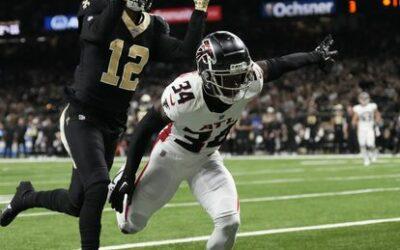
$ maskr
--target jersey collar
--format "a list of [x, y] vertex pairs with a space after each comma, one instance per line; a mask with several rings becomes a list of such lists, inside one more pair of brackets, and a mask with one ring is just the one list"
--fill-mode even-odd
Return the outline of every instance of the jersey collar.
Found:
[[134, 39], [136, 37], [145, 31], [149, 26], [150, 24], [151, 18], [149, 14], [145, 12], [142, 12], [143, 16], [143, 21], [138, 25], [137, 26], [129, 16], [126, 11], [123, 11], [122, 19], [126, 26], [128, 30], [131, 34]]

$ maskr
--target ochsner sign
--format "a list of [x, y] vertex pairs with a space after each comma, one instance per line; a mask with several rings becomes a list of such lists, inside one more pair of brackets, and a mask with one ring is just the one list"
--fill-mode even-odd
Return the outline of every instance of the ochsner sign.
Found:
[[263, 3], [262, 9], [263, 16], [268, 17], [274, 17], [278, 18], [289, 17], [306, 16], [317, 15], [321, 15], [334, 14], [336, 6], [335, 5], [335, 0], [307, 0], [289, 1], [285, 0], [283, 1], [277, 1], [273, 2]]

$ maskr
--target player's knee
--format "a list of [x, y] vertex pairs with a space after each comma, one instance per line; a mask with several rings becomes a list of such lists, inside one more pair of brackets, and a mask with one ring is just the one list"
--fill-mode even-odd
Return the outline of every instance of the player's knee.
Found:
[[214, 231], [207, 243], [207, 249], [210, 250], [232, 249], [235, 242], [236, 237], [240, 224], [240, 217], [238, 213], [231, 215], [219, 218], [214, 221], [215, 225]]
[[67, 214], [72, 216], [75, 217], [79, 217], [80, 213], [80, 208], [77, 207], [72, 204], [70, 204], [66, 210], [66, 212]]
[[130, 215], [128, 219], [125, 219], [125, 215], [123, 214], [119, 214], [117, 215], [118, 225], [122, 233], [127, 234], [133, 234], [137, 233], [141, 231], [146, 227], [147, 223], [147, 217], [138, 214], [134, 214]]
[[98, 206], [103, 207], [106, 201], [108, 190], [109, 181], [105, 180], [104, 181], [100, 181], [89, 185], [85, 191], [85, 201], [83, 202], [91, 204], [93, 206]]
[[240, 224], [240, 215], [238, 214], [235, 214], [220, 218], [216, 223], [216, 227], [220, 227], [224, 234], [232, 236], [232, 235], [236, 235], [237, 231], [239, 230]]

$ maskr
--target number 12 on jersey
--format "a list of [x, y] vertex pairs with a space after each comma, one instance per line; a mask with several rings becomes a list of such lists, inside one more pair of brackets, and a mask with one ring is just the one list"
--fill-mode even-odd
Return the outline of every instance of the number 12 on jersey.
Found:
[[[141, 57], [137, 63], [129, 62], [125, 64], [119, 88], [130, 91], [134, 91], [137, 87], [139, 81], [138, 76], [132, 80], [132, 74], [139, 75], [145, 66], [148, 62], [149, 58], [149, 52], [148, 48], [138, 45], [132, 45], [129, 50], [128, 57], [135, 59], [138, 57]], [[110, 43], [110, 50], [112, 51], [107, 72], [102, 73], [101, 82], [107, 84], [114, 86], [118, 86], [121, 77], [117, 75], [120, 61], [122, 54], [124, 46], [124, 41], [120, 39], [116, 39]]]

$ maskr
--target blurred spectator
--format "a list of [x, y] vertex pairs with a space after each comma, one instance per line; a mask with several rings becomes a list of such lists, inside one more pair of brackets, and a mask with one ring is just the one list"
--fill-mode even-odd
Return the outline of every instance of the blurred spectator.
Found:
[[347, 137], [348, 139], [347, 132], [347, 122], [345, 116], [344, 117], [343, 105], [339, 104], [338, 104], [334, 106], [334, 115], [332, 119], [332, 123], [334, 127], [334, 152], [337, 153], [341, 153], [339, 154], [345, 153], [345, 145]]
[[26, 145], [25, 136], [27, 129], [24, 118], [19, 118], [15, 134], [16, 132], [15, 138], [16, 136], [17, 148], [16, 157], [19, 157], [22, 150], [23, 155], [26, 157], [27, 155], [27, 149]]
[[236, 145], [235, 149], [235, 153], [240, 154], [251, 154], [252, 150], [251, 135], [253, 129], [252, 124], [252, 122], [247, 112], [246, 111], [242, 113], [242, 115], [240, 119], [235, 126], [236, 136], [234, 143], [234, 145]]
[[12, 149], [15, 137], [15, 127], [12, 116], [8, 116], [7, 122], [6, 124], [4, 136], [4, 140], [5, 146], [3, 156], [5, 158], [10, 158], [13, 156], [12, 151]]

